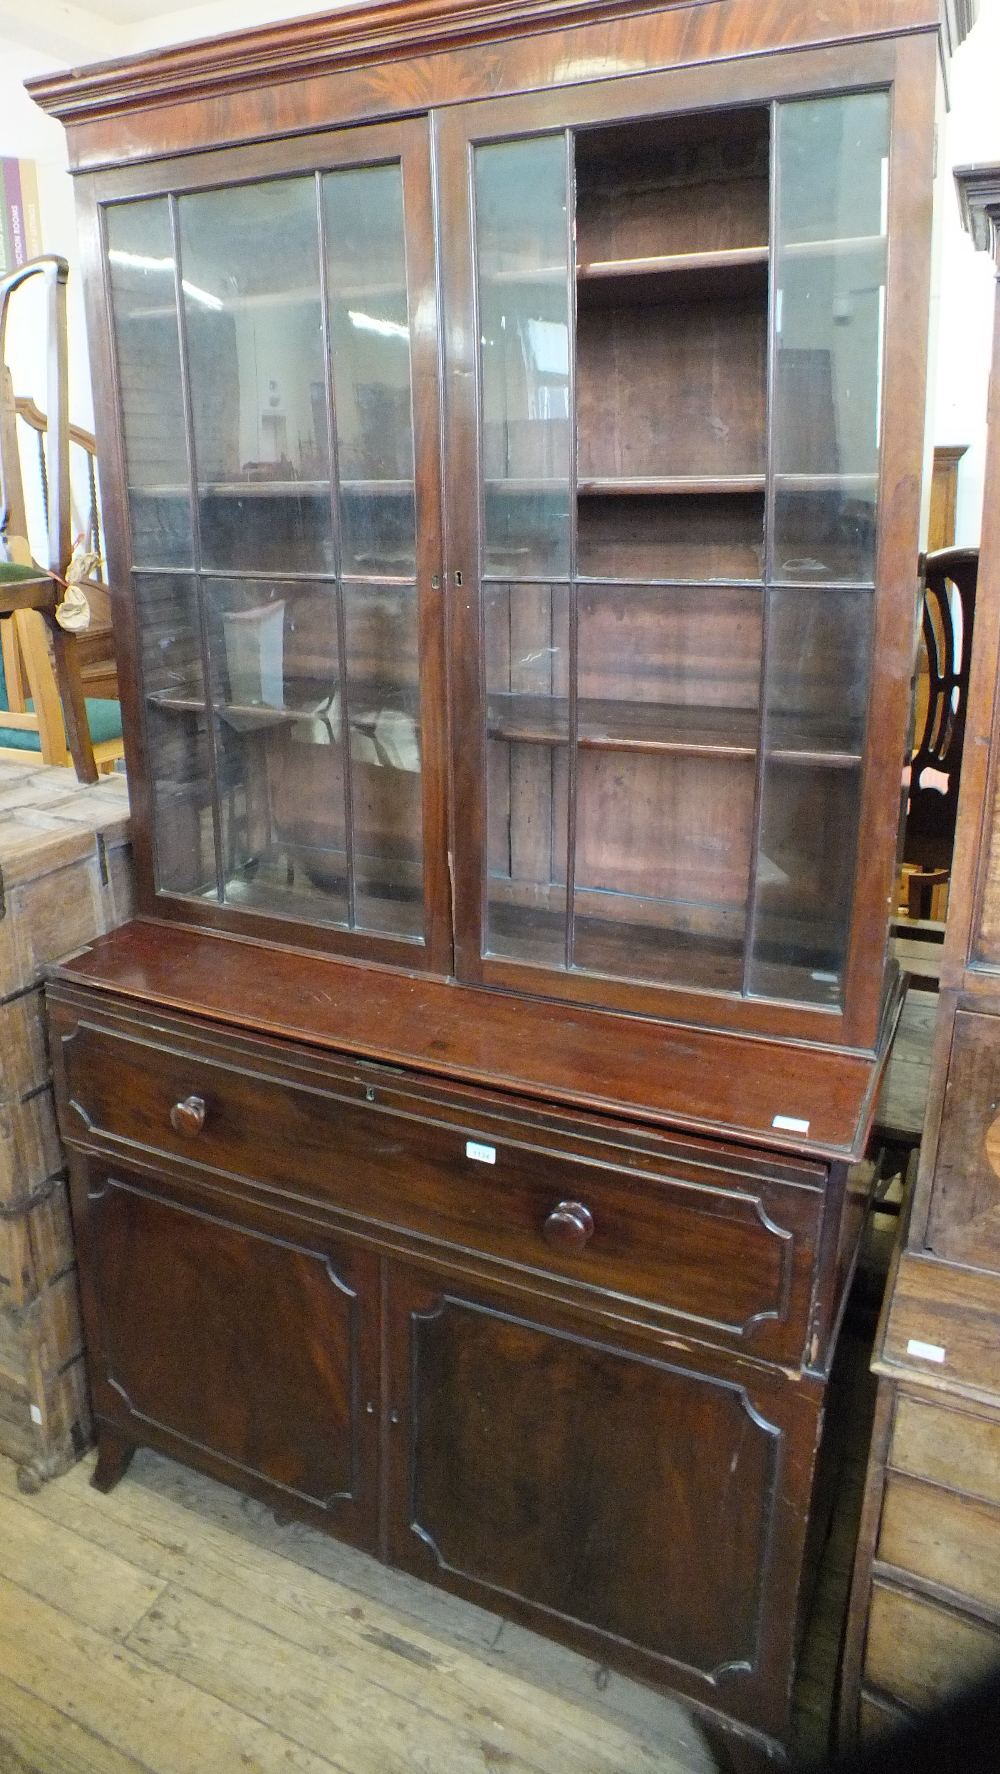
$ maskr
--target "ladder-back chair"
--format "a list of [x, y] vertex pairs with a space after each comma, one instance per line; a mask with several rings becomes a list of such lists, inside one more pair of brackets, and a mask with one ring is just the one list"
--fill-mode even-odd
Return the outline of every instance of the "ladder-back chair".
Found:
[[[16, 403], [8, 374], [0, 376], [0, 535], [4, 545], [0, 562], [0, 633], [8, 702], [22, 702], [0, 714], [0, 723], [15, 733], [38, 733], [44, 759], [65, 763], [67, 747], [79, 780], [96, 781], [98, 769], [89, 727], [80, 658], [74, 639], [54, 620], [72, 553], [69, 448], [66, 288], [68, 265], [58, 257], [36, 258], [0, 279], [0, 369], [6, 371], [6, 340], [11, 301], [15, 293], [34, 278], [42, 281], [46, 303], [46, 429], [44, 434], [46, 527], [44, 561], [33, 560], [29, 549], [17, 434]], [[49, 651], [43, 640], [51, 642], [57, 696], [53, 701], [45, 680], [44, 661]], [[58, 757], [58, 720], [62, 720], [65, 742]]]

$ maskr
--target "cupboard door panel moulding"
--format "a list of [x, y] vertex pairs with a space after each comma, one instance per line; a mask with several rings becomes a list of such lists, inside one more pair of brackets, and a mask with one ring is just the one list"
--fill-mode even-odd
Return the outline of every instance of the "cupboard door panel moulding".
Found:
[[247, 1489], [263, 1487], [330, 1519], [339, 1535], [374, 1549], [376, 1418], [368, 1408], [377, 1394], [375, 1310], [378, 1265], [371, 1255], [327, 1239], [301, 1241], [291, 1226], [244, 1224], [229, 1204], [221, 1213], [209, 1199], [177, 1200], [122, 1172], [75, 1164], [73, 1177], [74, 1217], [86, 1275], [82, 1284], [96, 1413], [134, 1443], [162, 1439], [181, 1458], [203, 1459], [223, 1479]]
[[[803, 1524], [787, 1510], [786, 1487], [811, 1473], [816, 1441], [815, 1397], [763, 1370], [734, 1380], [709, 1362], [698, 1368], [634, 1346], [609, 1347], [569, 1317], [529, 1318], [505, 1295], [442, 1286], [420, 1271], [398, 1267], [389, 1275], [391, 1557], [402, 1567], [599, 1656], [605, 1646], [637, 1674], [666, 1681], [707, 1706], [777, 1731], [786, 1700], [764, 1698], [795, 1626], [797, 1557]], [[655, 1427], [655, 1453], [649, 1466], [637, 1460], [632, 1428], [638, 1420]], [[594, 1458], [576, 1467], [565, 1457], [586, 1423], [594, 1424]], [[712, 1479], [690, 1466], [688, 1450], [695, 1443], [712, 1446]], [[728, 1503], [734, 1481], [742, 1501], [737, 1512]]]

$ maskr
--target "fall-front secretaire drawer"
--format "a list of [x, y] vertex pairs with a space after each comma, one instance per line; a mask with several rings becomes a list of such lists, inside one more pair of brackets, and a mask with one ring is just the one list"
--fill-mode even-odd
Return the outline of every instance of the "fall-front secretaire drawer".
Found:
[[807, 1170], [801, 1183], [760, 1175], [760, 1161], [711, 1163], [711, 1147], [677, 1146], [641, 1130], [604, 1130], [594, 1117], [562, 1117], [560, 1127], [548, 1127], [512, 1099], [448, 1088], [385, 1068], [339, 1062], [310, 1051], [228, 1040], [224, 1031], [171, 1019], [145, 1030], [140, 1020], [75, 1013], [56, 1005], [53, 1020], [64, 1136], [133, 1159], [141, 1154], [240, 1178], [279, 1193], [284, 1204], [319, 1203], [353, 1220], [360, 1232], [469, 1251], [478, 1258], [547, 1274], [573, 1289], [600, 1289], [614, 1296], [615, 1310], [690, 1321], [692, 1329], [734, 1340], [768, 1358], [800, 1361], [808, 1322], [817, 1231], [824, 1196]]

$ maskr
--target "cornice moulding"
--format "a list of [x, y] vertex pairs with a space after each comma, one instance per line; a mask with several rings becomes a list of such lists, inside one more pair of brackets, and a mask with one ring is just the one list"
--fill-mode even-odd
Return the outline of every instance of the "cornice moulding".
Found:
[[963, 223], [971, 235], [978, 250], [991, 252], [1000, 266], [1000, 163], [987, 163], [956, 168], [954, 174], [958, 191]]
[[[447, 50], [655, 12], [690, 11], [703, 8], [724, 9], [728, 0], [457, 0], [370, 0], [335, 12], [285, 20], [209, 40], [172, 45], [160, 50], [43, 76], [28, 83], [28, 91], [41, 108], [67, 123], [104, 117], [187, 98], [216, 94], [263, 81], [303, 79], [356, 66]], [[900, 30], [942, 28], [945, 47], [954, 46], [979, 0], [909, 0]], [[872, 6], [871, 35], [893, 34], [892, 6]], [[828, 7], [831, 40], [842, 38], [836, 1]], [[856, 15], [845, 35], [859, 35]]]
[[42, 77], [27, 83], [32, 97], [43, 109], [66, 121], [222, 90], [263, 79], [306, 78], [351, 66], [396, 59], [417, 52], [461, 48], [499, 38], [532, 34], [620, 15], [720, 4], [720, 0], [625, 0], [459, 0], [378, 0], [373, 4], [353, 5], [338, 11], [286, 20], [213, 39], [190, 42]]

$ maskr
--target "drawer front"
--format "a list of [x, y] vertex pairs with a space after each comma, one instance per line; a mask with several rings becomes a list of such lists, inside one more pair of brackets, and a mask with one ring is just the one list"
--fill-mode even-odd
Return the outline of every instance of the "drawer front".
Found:
[[364, 1084], [341, 1080], [342, 1095], [323, 1087], [322, 1072], [312, 1070], [309, 1083], [267, 1074], [268, 1054], [230, 1066], [187, 1044], [172, 1030], [168, 1046], [84, 1018], [60, 1042], [65, 1137], [121, 1155], [142, 1150], [156, 1157], [227, 1173], [352, 1217], [360, 1231], [427, 1241], [550, 1277], [562, 1286], [614, 1294], [614, 1310], [662, 1323], [663, 1315], [689, 1320], [695, 1334], [722, 1335], [771, 1358], [800, 1361], [805, 1340], [822, 1195], [819, 1191], [701, 1166], [698, 1179], [650, 1174], [648, 1153], [636, 1147], [634, 1172], [620, 1137], [608, 1163], [540, 1143], [537, 1126], [497, 1112], [495, 1097], [480, 1123], [472, 1096], [463, 1105], [467, 1120], [403, 1088], [398, 1074], [366, 1067]]
[[1000, 1513], [1000, 1417], [973, 1410], [952, 1409], [901, 1394], [897, 1402], [889, 1462], [894, 1471], [925, 1479], [994, 1505]]
[[948, 1590], [972, 1604], [994, 1609], [1000, 1596], [1000, 1512], [991, 1505], [891, 1472], [886, 1482], [878, 1548], [878, 1561]]
[[1000, 1662], [1000, 1634], [989, 1626], [927, 1599], [877, 1581], [872, 1586], [864, 1677], [866, 1684], [918, 1711], [930, 1711], [948, 1698], [993, 1673]]

